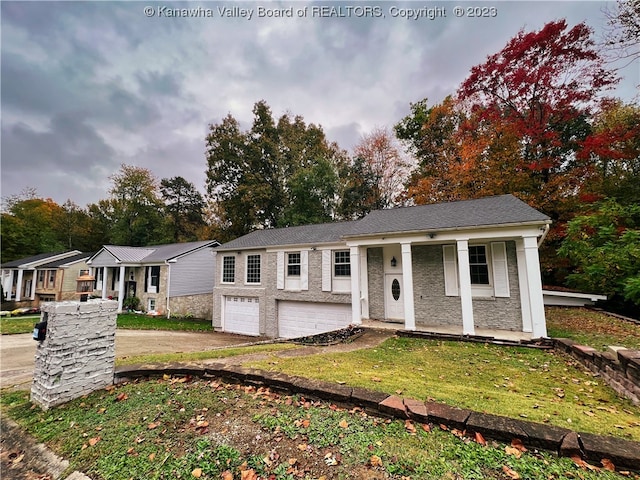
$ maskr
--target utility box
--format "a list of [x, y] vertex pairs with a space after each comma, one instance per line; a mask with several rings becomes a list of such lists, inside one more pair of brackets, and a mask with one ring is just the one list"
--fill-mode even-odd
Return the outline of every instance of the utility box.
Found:
[[38, 343], [35, 356], [35, 366], [30, 400], [46, 410], [112, 384], [114, 376], [115, 356], [115, 338], [118, 301], [98, 299], [84, 302], [72, 301], [46, 303], [41, 306], [41, 320], [38, 325], [46, 323], [46, 334], [43, 339], [38, 339], [34, 332], [34, 338]]

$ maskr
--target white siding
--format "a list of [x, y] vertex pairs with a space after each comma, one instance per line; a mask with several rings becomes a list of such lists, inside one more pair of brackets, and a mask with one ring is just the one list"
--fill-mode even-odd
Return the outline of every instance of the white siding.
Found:
[[171, 263], [170, 296], [178, 296], [210, 293], [213, 292], [215, 272], [215, 259], [210, 248], [205, 248], [191, 253], [179, 258], [176, 263]]
[[92, 260], [91, 267], [97, 268], [98, 267], [109, 266], [113, 267], [118, 266], [115, 257], [105, 250], [103, 250]]

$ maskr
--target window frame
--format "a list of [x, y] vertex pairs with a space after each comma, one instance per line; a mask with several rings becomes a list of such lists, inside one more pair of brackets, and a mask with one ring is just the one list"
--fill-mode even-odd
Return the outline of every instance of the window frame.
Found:
[[286, 264], [286, 277], [288, 278], [301, 279], [301, 268], [302, 264], [301, 257], [301, 252], [286, 252], [287, 261]]
[[[245, 280], [245, 284], [252, 285], [257, 285], [261, 284], [261, 254], [250, 254], [246, 256], [246, 260], [245, 264], [246, 268]], [[257, 259], [257, 262], [254, 261]]]
[[[334, 278], [340, 279], [351, 278], [351, 273], [350, 250], [334, 250], [333, 252], [332, 273]], [[348, 273], [338, 273], [338, 267], [344, 268], [346, 265], [348, 268]], [[343, 261], [338, 262], [338, 256], [341, 256]], [[346, 261], [343, 260], [346, 258]]]
[[[490, 270], [489, 248], [483, 244], [478, 244], [476, 245], [469, 245], [468, 250], [470, 273], [470, 280], [472, 287], [486, 287], [492, 285]], [[484, 257], [484, 261], [478, 261], [482, 255]], [[484, 280], [486, 277], [486, 281], [479, 281], [480, 277]], [[482, 252], [477, 252], [477, 249], [482, 249]]]
[[[226, 255], [222, 257], [221, 284], [235, 284], [236, 262], [236, 255]], [[231, 265], [226, 265], [228, 260]], [[230, 273], [230, 277], [225, 276]], [[226, 267], [230, 267], [229, 269]], [[231, 278], [231, 280], [228, 279]]]

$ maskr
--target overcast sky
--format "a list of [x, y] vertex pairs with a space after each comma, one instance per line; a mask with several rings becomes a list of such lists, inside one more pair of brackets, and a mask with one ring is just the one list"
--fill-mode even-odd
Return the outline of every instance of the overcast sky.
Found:
[[[409, 105], [426, 97], [434, 104], [455, 91], [472, 66], [482, 63], [487, 55], [498, 52], [520, 29], [537, 30], [549, 21], [566, 18], [571, 26], [585, 20], [600, 36], [606, 25], [605, 2], [587, 1], [523, 2], [351, 2], [180, 2], [147, 0], [131, 2], [1, 1], [1, 197], [8, 197], [29, 187], [61, 204], [70, 199], [82, 207], [108, 197], [109, 177], [124, 163], [149, 168], [158, 179], [182, 175], [204, 193], [206, 162], [204, 154], [207, 128], [230, 113], [249, 129], [254, 102], [265, 99], [276, 118], [287, 112], [303, 116], [306, 122], [321, 125], [329, 138], [348, 151], [376, 126], [392, 126], [409, 112]], [[623, 78], [614, 94], [629, 102], [637, 92], [634, 86], [640, 83], [638, 62], [621, 71]], [[454, 15], [455, 6], [481, 6], [488, 19]], [[426, 8], [419, 19], [400, 17], [404, 10]], [[258, 17], [259, 14], [293, 14], [293, 18]], [[180, 16], [187, 7], [197, 18]], [[225, 12], [244, 16], [222, 17]]]

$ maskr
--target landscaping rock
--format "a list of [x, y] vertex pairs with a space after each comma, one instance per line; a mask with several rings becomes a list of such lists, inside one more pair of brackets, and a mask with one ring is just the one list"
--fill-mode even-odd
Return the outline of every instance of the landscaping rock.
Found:
[[423, 423], [429, 422], [427, 409], [425, 403], [414, 399], [408, 398], [403, 399], [406, 411], [410, 419]]
[[567, 457], [578, 456], [582, 457], [582, 451], [579, 436], [576, 432], [571, 431], [564, 437], [560, 446], [559, 455]]
[[472, 412], [466, 422], [467, 430], [480, 433], [484, 436], [508, 442], [516, 438], [520, 439], [523, 443], [527, 442], [528, 438], [527, 434], [523, 427], [524, 422], [516, 419], [484, 413]]
[[580, 433], [579, 436], [585, 458], [598, 463], [605, 458], [611, 460], [617, 468], [626, 468], [636, 470], [640, 469], [640, 449], [638, 443], [615, 437], [597, 435], [586, 433]]
[[370, 409], [378, 410], [378, 405], [390, 396], [386, 393], [370, 390], [365, 388], [359, 387], [353, 387], [351, 395], [351, 401], [357, 405], [363, 407]]
[[470, 410], [453, 407], [444, 404], [433, 402], [426, 402], [425, 404], [429, 421], [438, 424], [444, 424], [450, 427], [465, 430], [467, 420], [472, 412]]
[[533, 422], [522, 422], [522, 427], [528, 437], [527, 444], [533, 447], [559, 452], [563, 439], [572, 431], [565, 428]]
[[401, 397], [394, 395], [388, 397], [378, 405], [379, 411], [387, 414], [393, 417], [400, 418], [408, 418], [403, 399]]

